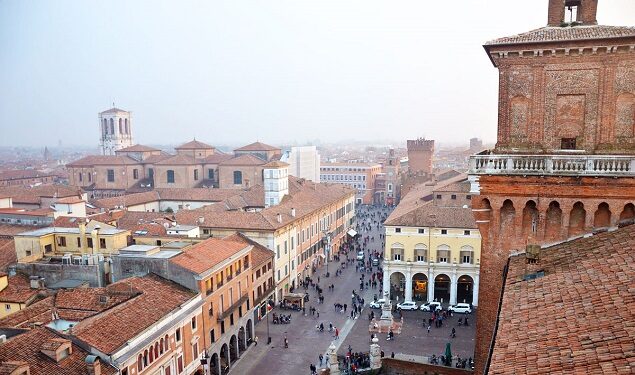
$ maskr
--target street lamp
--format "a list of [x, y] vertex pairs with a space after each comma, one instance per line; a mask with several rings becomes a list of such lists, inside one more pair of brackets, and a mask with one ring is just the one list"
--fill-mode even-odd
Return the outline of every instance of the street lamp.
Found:
[[325, 254], [326, 270], [328, 276], [329, 271], [328, 267], [330, 254], [331, 246], [331, 234], [327, 230], [323, 230], [324, 237], [323, 239], [325, 246]]
[[269, 324], [269, 311], [273, 309], [273, 305], [274, 305], [273, 301], [270, 298], [267, 303], [267, 308], [266, 306], [267, 313], [266, 317], [267, 325], [267, 344], [270, 344], [272, 340], [270, 335]]

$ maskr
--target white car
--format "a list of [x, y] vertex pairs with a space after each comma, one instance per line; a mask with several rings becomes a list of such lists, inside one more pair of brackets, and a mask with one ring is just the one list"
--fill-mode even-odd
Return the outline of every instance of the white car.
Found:
[[377, 309], [382, 308], [385, 303], [385, 299], [378, 299], [380, 300], [370, 302], [369, 306], [372, 308]]
[[465, 303], [459, 303], [457, 304], [449, 307], [448, 310], [450, 310], [456, 313], [464, 313], [464, 314], [473, 312], [469, 304]]
[[360, 251], [357, 256], [357, 260], [364, 260], [364, 252], [362, 251]]
[[400, 310], [416, 310], [418, 309], [418, 305], [414, 302], [407, 301], [399, 304], [397, 304], [397, 309]]
[[430, 303], [423, 304], [420, 306], [420, 310], [425, 311], [431, 312], [434, 311], [438, 311], [442, 310], [442, 307], [440, 302], [432, 302]]

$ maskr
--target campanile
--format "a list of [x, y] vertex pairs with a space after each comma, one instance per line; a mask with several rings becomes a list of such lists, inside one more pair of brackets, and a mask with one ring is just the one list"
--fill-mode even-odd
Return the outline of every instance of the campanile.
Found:
[[635, 218], [635, 64], [635, 27], [606, 26], [596, 24], [598, 0], [549, 0], [547, 26], [528, 32], [491, 41], [483, 46], [495, 68], [499, 69], [499, 105], [497, 142], [495, 147], [470, 158], [470, 175], [473, 211], [483, 238], [481, 261], [479, 308], [477, 313], [476, 374], [485, 374], [489, 350], [494, 338], [505, 265], [511, 252], [523, 251], [528, 244], [548, 244], [612, 227]]

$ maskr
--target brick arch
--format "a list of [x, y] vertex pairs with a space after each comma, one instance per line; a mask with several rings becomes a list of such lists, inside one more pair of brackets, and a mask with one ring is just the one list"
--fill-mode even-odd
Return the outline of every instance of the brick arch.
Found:
[[596, 212], [595, 210], [594, 219], [594, 228], [600, 228], [609, 227], [611, 224], [611, 212], [608, 203], [603, 202], [598, 205]]
[[635, 206], [633, 203], [629, 203], [624, 206], [619, 218], [620, 222], [635, 219]]
[[500, 233], [504, 235], [507, 234], [513, 234], [514, 224], [516, 213], [513, 202], [508, 199], [503, 202], [503, 204], [499, 210], [500, 214]]
[[561, 232], [562, 228], [562, 210], [558, 201], [551, 201], [546, 211], [545, 220], [545, 239], [550, 240], [556, 240], [560, 239]]
[[569, 216], [569, 220], [568, 235], [569, 237], [581, 234], [585, 232], [586, 211], [582, 202], [578, 201], [573, 206], [570, 212]]
[[527, 201], [523, 210], [522, 223], [522, 232], [523, 236], [536, 236], [538, 227], [538, 221], [539, 215], [537, 205], [534, 200]]

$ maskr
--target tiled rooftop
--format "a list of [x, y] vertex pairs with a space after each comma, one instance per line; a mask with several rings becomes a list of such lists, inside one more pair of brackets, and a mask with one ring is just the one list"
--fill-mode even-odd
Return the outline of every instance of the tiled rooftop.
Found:
[[239, 239], [236, 239], [231, 236], [222, 239], [212, 238], [207, 239], [187, 249], [181, 254], [171, 259], [171, 262], [185, 269], [197, 274], [202, 274], [240, 252], [251, 245]]
[[191, 141], [183, 144], [174, 148], [177, 150], [185, 150], [204, 149], [214, 149], [214, 147], [205, 143], [199, 141], [193, 140]]
[[234, 151], [271, 151], [280, 150], [280, 148], [272, 146], [259, 142], [255, 142], [248, 145], [235, 149]]
[[393, 226], [430, 227], [460, 228], [471, 229], [477, 229], [476, 223], [473, 216], [471, 207], [447, 207], [435, 205], [433, 201], [428, 201], [420, 204], [414, 209], [402, 215], [389, 218], [384, 225]]
[[[577, 239], [541, 249], [539, 264], [527, 264], [524, 254], [516, 255], [510, 258], [494, 348], [489, 370], [489, 374], [633, 374], [635, 369], [635, 224], [614, 231], [597, 234], [590, 237]], [[537, 271], [544, 271], [544, 276], [525, 281], [523, 277]]]
[[149, 275], [144, 277], [135, 277], [123, 280], [113, 284], [109, 287], [119, 288], [122, 292], [127, 290], [136, 291], [140, 293], [136, 296], [101, 313], [84, 320], [73, 327], [73, 334], [80, 340], [96, 348], [103, 353], [112, 354], [130, 340], [138, 335], [195, 296], [194, 293], [172, 282], [155, 275]]
[[127, 156], [111, 155], [91, 155], [72, 162], [67, 164], [68, 167], [89, 167], [97, 165], [113, 166], [118, 165], [131, 165], [138, 164], [139, 162]]
[[160, 151], [159, 149], [152, 147], [139, 144], [138, 144], [131, 146], [117, 150], [116, 152], [145, 152]]
[[26, 304], [34, 301], [39, 291], [38, 289], [31, 289], [28, 276], [17, 274], [17, 275], [8, 277], [8, 284], [6, 288], [0, 291], [0, 302]]
[[[47, 348], [63, 339], [62, 337], [52, 330], [45, 327], [39, 327], [13, 337], [0, 346], [0, 374], [10, 374], [10, 370], [17, 368], [16, 363], [24, 363], [29, 364], [30, 375], [85, 375], [89, 372], [87, 370], [86, 357], [92, 353], [87, 352], [77, 345], [72, 345], [72, 351], [70, 355], [59, 362], [57, 362], [41, 352], [43, 348]], [[105, 362], [101, 360], [101, 373], [104, 375], [110, 375], [118, 372]]]
[[229, 159], [220, 162], [219, 165], [226, 166], [258, 166], [266, 164], [267, 162], [253, 155], [249, 154], [245, 154]]
[[539, 43], [556, 42], [574, 40], [586, 40], [623, 38], [627, 37], [631, 38], [635, 38], [635, 27], [610, 26], [596, 25], [591, 25], [587, 26], [561, 27], [544, 27], [527, 32], [507, 37], [500, 38], [487, 42], [484, 46], [489, 46], [515, 44], [524, 44]]

